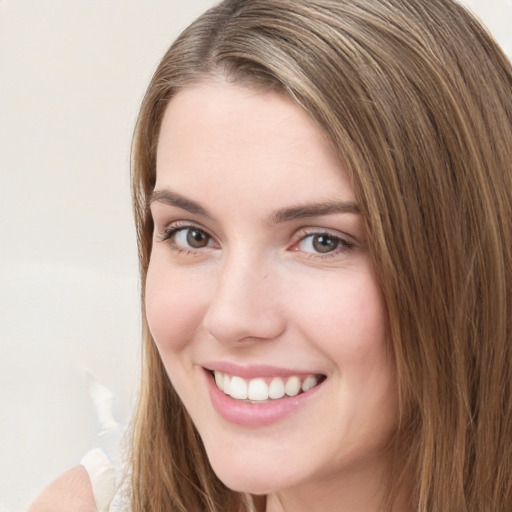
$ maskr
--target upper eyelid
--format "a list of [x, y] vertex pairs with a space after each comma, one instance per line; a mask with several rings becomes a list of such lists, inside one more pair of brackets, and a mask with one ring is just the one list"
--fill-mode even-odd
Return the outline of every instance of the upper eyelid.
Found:
[[186, 220], [182, 221], [173, 221], [166, 224], [163, 228], [164, 230], [179, 228], [177, 229], [195, 228], [199, 229], [203, 231], [208, 232], [209, 231], [200, 224], [193, 221], [188, 221], [190, 220], [184, 221]]
[[203, 232], [208, 236], [209, 242], [212, 241], [217, 245], [218, 244], [215, 239], [208, 231], [201, 227], [191, 224], [189, 220], [182, 225], [178, 222], [170, 223], [160, 232], [154, 234], [158, 237], [158, 242], [167, 245], [171, 250], [173, 252], [186, 255], [200, 257], [206, 249], [213, 249], [210, 245], [198, 248], [183, 246], [176, 241], [176, 237], [179, 232], [185, 230], [196, 229]]
[[358, 238], [348, 233], [340, 231], [336, 229], [330, 228], [322, 228], [313, 227], [309, 228], [302, 228], [296, 232], [298, 237], [298, 241], [302, 240], [310, 236], [326, 234], [338, 239], [344, 240], [355, 243], [358, 243]]
[[174, 236], [181, 231], [188, 230], [197, 230], [202, 232], [210, 238], [215, 240], [215, 236], [211, 235], [209, 231], [197, 225], [189, 223], [183, 226], [174, 224], [170, 224], [162, 229], [161, 234], [161, 238], [164, 240], [168, 240], [172, 236]]
[[329, 232], [315, 232], [306, 234], [293, 243], [292, 246], [297, 245], [312, 237], [326, 235], [330, 238], [337, 240], [346, 248], [352, 247], [356, 247], [357, 243], [353, 241], [351, 237], [345, 236], [335, 235]]
[[[166, 223], [161, 227], [161, 231], [165, 233], [174, 230], [178, 231], [178, 230], [190, 228], [197, 229], [204, 232], [213, 238], [216, 238], [212, 234], [209, 229], [206, 228], [199, 223], [193, 221], [187, 220], [179, 220]], [[155, 223], [155, 227], [157, 227], [157, 223]]]
[[191, 221], [173, 221], [175, 222], [168, 223], [162, 230], [160, 234], [160, 241], [167, 242], [179, 232], [183, 230], [192, 229], [196, 229], [203, 232], [212, 240], [218, 243], [215, 236], [213, 235], [206, 229], [199, 224], [195, 223]]
[[[311, 236], [326, 234], [334, 238], [337, 238], [346, 242], [352, 245], [357, 245], [360, 243], [357, 237], [334, 228], [321, 227], [315, 226], [305, 226], [295, 230], [292, 234], [288, 247], [292, 246]], [[166, 223], [161, 229], [162, 239], [171, 231], [176, 231], [189, 228], [194, 229], [198, 229], [203, 232], [214, 240], [220, 245], [221, 243], [217, 236], [213, 234], [210, 230], [200, 223], [192, 220], [177, 220]], [[155, 223], [155, 228], [157, 227], [157, 223]]]
[[[327, 234], [336, 238], [344, 239], [346, 238], [355, 239], [355, 237], [346, 233], [330, 228], [322, 228], [310, 227], [312, 228], [304, 227], [306, 228], [301, 228], [295, 231], [291, 238], [297, 238], [300, 240], [309, 236]], [[180, 229], [195, 228], [205, 232], [207, 234], [212, 237], [214, 236], [209, 229], [196, 222], [186, 220], [188, 221], [174, 221], [169, 223], [163, 227], [163, 231], [169, 231], [175, 229]]]

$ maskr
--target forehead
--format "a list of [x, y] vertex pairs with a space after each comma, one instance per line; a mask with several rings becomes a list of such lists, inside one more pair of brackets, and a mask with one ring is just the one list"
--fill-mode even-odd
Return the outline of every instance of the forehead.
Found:
[[263, 92], [223, 82], [205, 82], [181, 90], [170, 102], [164, 115], [157, 150], [157, 188], [194, 188], [198, 194], [204, 193], [199, 183], [210, 188], [209, 193], [222, 189], [236, 195], [267, 197], [270, 187], [296, 196], [294, 201], [308, 200], [312, 193], [319, 195], [319, 199], [331, 199], [333, 191], [344, 194], [341, 199], [353, 199], [352, 189], [340, 159], [323, 132], [304, 109], [280, 93], [273, 91]]

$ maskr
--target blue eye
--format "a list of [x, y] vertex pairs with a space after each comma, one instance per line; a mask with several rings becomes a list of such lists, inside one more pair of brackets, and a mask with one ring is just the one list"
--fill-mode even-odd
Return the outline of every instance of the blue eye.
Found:
[[344, 247], [345, 248], [349, 248], [354, 245], [338, 237], [328, 233], [315, 233], [305, 237], [299, 242], [298, 246], [299, 250], [308, 253], [325, 254], [330, 253]]

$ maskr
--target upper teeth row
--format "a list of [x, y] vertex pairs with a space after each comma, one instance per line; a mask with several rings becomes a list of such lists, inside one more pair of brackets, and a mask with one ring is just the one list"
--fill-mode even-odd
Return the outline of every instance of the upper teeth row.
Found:
[[232, 376], [218, 371], [214, 371], [215, 380], [217, 387], [227, 395], [237, 399], [243, 400], [264, 401], [270, 399], [277, 399], [282, 398], [285, 394], [289, 396], [296, 396], [301, 390], [306, 391], [317, 385], [318, 381], [317, 377], [313, 375], [303, 376], [291, 376], [284, 379], [280, 377], [273, 377], [268, 384], [264, 378], [258, 378], [246, 380], [237, 376]]

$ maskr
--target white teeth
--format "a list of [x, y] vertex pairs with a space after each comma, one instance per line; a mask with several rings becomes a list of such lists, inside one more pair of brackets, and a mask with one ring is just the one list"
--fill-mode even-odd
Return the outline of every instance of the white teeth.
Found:
[[248, 399], [252, 400], [263, 401], [269, 399], [269, 388], [264, 380], [260, 378], [250, 380], [248, 388]]
[[285, 395], [285, 391], [284, 384], [282, 379], [278, 377], [276, 377], [271, 380], [269, 388], [268, 393], [269, 398], [273, 399], [277, 399], [281, 398]]
[[307, 391], [312, 388], [317, 384], [317, 378], [313, 376], [307, 376], [302, 385], [302, 389], [304, 392]]
[[291, 396], [296, 396], [299, 392], [301, 388], [301, 384], [300, 379], [296, 376], [291, 376], [293, 377], [289, 377], [285, 385], [285, 391], [286, 395]]
[[242, 378], [237, 376], [232, 376], [230, 383], [230, 396], [237, 399], [244, 400], [248, 398], [247, 393], [248, 387], [246, 382]]
[[222, 390], [223, 390], [225, 394], [229, 395], [230, 393], [230, 380], [231, 380], [230, 376], [225, 374], [224, 377], [223, 381], [223, 385]]
[[267, 379], [261, 378], [249, 379], [247, 380], [238, 376], [232, 376], [218, 371], [214, 371], [214, 377], [217, 387], [227, 395], [229, 395], [236, 399], [249, 401], [252, 403], [264, 402], [270, 399], [274, 400], [282, 398], [286, 395], [290, 397], [296, 396], [301, 392], [305, 392], [318, 385], [318, 378], [314, 375], [308, 375], [304, 377], [294, 376], [290, 376], [285, 381], [280, 377], [273, 377], [269, 384]]
[[224, 374], [223, 374], [220, 372], [214, 372], [215, 381], [218, 388], [222, 390], [224, 390], [224, 386], [223, 384], [224, 378]]

